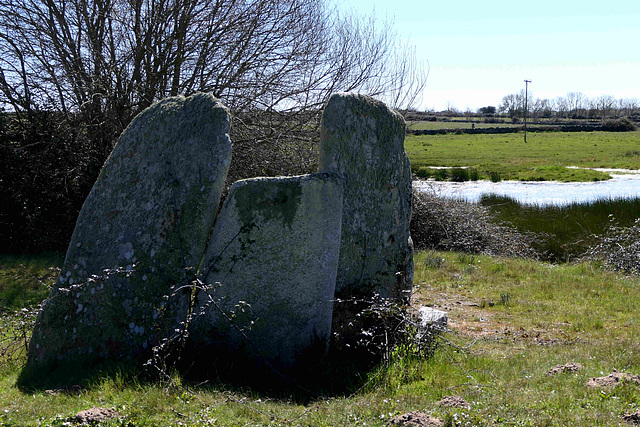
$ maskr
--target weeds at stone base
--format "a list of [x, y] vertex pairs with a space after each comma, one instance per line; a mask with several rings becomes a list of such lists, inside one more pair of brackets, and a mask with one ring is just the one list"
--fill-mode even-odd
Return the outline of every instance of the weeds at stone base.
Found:
[[[336, 308], [347, 305], [359, 307], [354, 320], [357, 326], [333, 335], [329, 353], [318, 362], [317, 357], [318, 353], [310, 350], [313, 363], [305, 364], [292, 372], [282, 373], [262, 359], [271, 371], [270, 377], [278, 379], [280, 385], [274, 388], [271, 382], [266, 389], [257, 384], [256, 390], [293, 393], [305, 400], [327, 394], [344, 393], [374, 387], [396, 375], [403, 384], [415, 376], [398, 368], [392, 374], [378, 375], [401, 359], [412, 360], [426, 359], [433, 354], [438, 343], [437, 335], [421, 328], [416, 317], [408, 313], [405, 306], [379, 298], [368, 300], [336, 300]], [[169, 301], [179, 297], [187, 290], [193, 294], [204, 293], [209, 300], [195, 312], [193, 306], [182, 320], [151, 348], [148, 359], [142, 365], [142, 369], [127, 373], [126, 376], [156, 382], [166, 389], [179, 389], [184, 381], [202, 383], [224, 381], [233, 387], [233, 379], [226, 375], [203, 378], [193, 374], [193, 363], [188, 346], [191, 326], [196, 318], [212, 308], [219, 311], [236, 330], [245, 336], [248, 346], [252, 345], [250, 339], [234, 324], [235, 312], [225, 312], [208, 292], [211, 287], [196, 279], [190, 283], [175, 287], [162, 300]], [[16, 369], [24, 365], [38, 309], [29, 309], [6, 314], [4, 326], [0, 330], [0, 363], [5, 370]], [[114, 275], [131, 275], [137, 272], [133, 269], [106, 270], [102, 276], [93, 276], [86, 283], [110, 279]], [[98, 372], [79, 372], [74, 372], [74, 382], [84, 377], [89, 385], [96, 381]], [[65, 294], [84, 287], [81, 282], [70, 287], [58, 289]], [[305, 378], [305, 385], [301, 387], [300, 378]], [[111, 372], [111, 368], [105, 367], [105, 372]], [[307, 386], [307, 379], [313, 382]]]
[[511, 297], [510, 291], [505, 293], [501, 293], [500, 296], [501, 304], [504, 306], [508, 305]]
[[[343, 300], [336, 300], [336, 312], [345, 311], [345, 306], [355, 315], [347, 327], [338, 327], [334, 334], [332, 345], [335, 351], [350, 349], [367, 354], [374, 360], [379, 359], [386, 365], [390, 363], [394, 355], [402, 354], [419, 358], [427, 358], [433, 355], [439, 342], [437, 338], [441, 331], [420, 325], [418, 317], [410, 312], [406, 306], [397, 302], [377, 297], [370, 300], [357, 299]], [[357, 306], [361, 307], [354, 310]]]
[[11, 312], [6, 312], [0, 316], [0, 368], [4, 368], [22, 366], [27, 355], [29, 342], [40, 306], [33, 308], [24, 308]]

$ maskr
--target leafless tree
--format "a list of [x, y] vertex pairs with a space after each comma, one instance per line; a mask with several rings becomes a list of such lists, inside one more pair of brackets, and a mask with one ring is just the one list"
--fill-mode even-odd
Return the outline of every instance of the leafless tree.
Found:
[[545, 98], [545, 99], [536, 98], [533, 102], [532, 109], [532, 113], [534, 120], [541, 118], [549, 118], [553, 116], [555, 106], [553, 101]]
[[505, 95], [502, 99], [501, 103], [499, 106], [499, 111], [504, 114], [507, 114], [511, 117], [516, 117], [518, 113], [518, 109], [517, 94], [511, 94]]
[[630, 116], [637, 112], [639, 105], [639, 100], [636, 98], [625, 98], [618, 101], [618, 107], [620, 115], [626, 116]]
[[603, 120], [611, 114], [616, 102], [614, 97], [610, 95], [602, 95], [594, 100], [594, 104], [598, 112]]
[[331, 93], [338, 91], [357, 91], [381, 98], [395, 107], [409, 107], [420, 93], [425, 83], [426, 71], [416, 60], [410, 46], [402, 44], [390, 25], [350, 14], [340, 15], [323, 0], [0, 0], [0, 101], [20, 114], [27, 114], [35, 109], [49, 109], [79, 118], [91, 136], [108, 153], [114, 139], [137, 113], [155, 101], [167, 96], [205, 91], [219, 97], [234, 113], [238, 139], [249, 138], [277, 139], [290, 134], [288, 130], [305, 128]]
[[569, 92], [566, 97], [568, 109], [570, 113], [573, 118], [580, 118], [580, 115], [582, 115], [584, 107], [585, 97], [582, 92]]
[[555, 101], [556, 106], [557, 110], [558, 116], [562, 118], [567, 118], [571, 109], [571, 106], [569, 101], [568, 98], [564, 97], [558, 97]]
[[[520, 92], [516, 94], [510, 94], [503, 97], [499, 108], [500, 112], [508, 114], [512, 118], [517, 118], [524, 116], [525, 105], [528, 108], [533, 105], [533, 95], [530, 93], [526, 94], [526, 90], [520, 90]], [[525, 98], [528, 96], [527, 102], [525, 104]]]

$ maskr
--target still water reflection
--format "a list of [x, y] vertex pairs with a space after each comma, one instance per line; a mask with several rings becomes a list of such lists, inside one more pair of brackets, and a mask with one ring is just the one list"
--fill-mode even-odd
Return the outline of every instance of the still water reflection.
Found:
[[640, 172], [608, 169], [596, 169], [602, 171], [610, 172], [612, 179], [598, 182], [566, 183], [552, 181], [538, 182], [503, 181], [495, 183], [488, 181], [465, 182], [461, 183], [430, 181], [414, 181], [413, 186], [426, 191], [434, 191], [442, 197], [462, 199], [471, 202], [478, 202], [482, 195], [491, 194], [507, 196], [518, 201], [523, 204], [538, 205], [556, 205], [560, 206], [569, 204], [590, 202], [600, 199], [611, 199], [640, 198]]

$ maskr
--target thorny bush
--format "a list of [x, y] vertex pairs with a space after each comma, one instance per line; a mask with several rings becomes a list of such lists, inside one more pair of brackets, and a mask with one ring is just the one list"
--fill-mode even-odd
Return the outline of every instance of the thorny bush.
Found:
[[29, 342], [40, 306], [36, 307], [26, 308], [10, 312], [3, 313], [0, 317], [0, 366], [4, 367], [21, 366], [26, 358]]
[[419, 250], [425, 250], [429, 249], [447, 251], [454, 251], [470, 253], [482, 253], [495, 256], [506, 256], [538, 259], [538, 255], [532, 245], [534, 236], [523, 234], [510, 227], [494, 223], [487, 207], [467, 202], [439, 197], [435, 190], [429, 189], [425, 191], [413, 189], [413, 213], [410, 227], [411, 235], [415, 248]]
[[421, 325], [419, 317], [410, 308], [400, 302], [375, 296], [370, 299], [363, 299], [335, 300], [335, 312], [339, 313], [350, 312], [353, 316], [344, 324], [338, 326], [334, 320], [332, 348], [334, 355], [355, 353], [359, 355], [358, 359], [365, 364], [376, 364], [382, 361], [386, 366], [391, 362], [393, 352], [400, 348], [416, 357], [427, 358], [433, 354], [438, 344], [438, 336], [441, 331], [430, 326]]
[[599, 243], [590, 249], [587, 255], [588, 258], [602, 262], [606, 268], [616, 271], [620, 271], [631, 274], [640, 275], [640, 217], [631, 227], [622, 227], [615, 224], [612, 216], [612, 222], [607, 231], [603, 236], [599, 236]]

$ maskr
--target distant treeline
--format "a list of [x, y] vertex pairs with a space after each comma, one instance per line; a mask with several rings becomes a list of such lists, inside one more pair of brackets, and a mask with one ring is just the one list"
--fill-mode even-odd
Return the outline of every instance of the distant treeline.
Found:
[[[634, 122], [627, 118], [622, 118], [618, 119], [611, 119], [598, 124], [591, 123], [559, 125], [531, 126], [527, 126], [527, 131], [532, 132], [589, 132], [598, 131], [621, 132], [634, 131], [638, 128]], [[408, 132], [415, 135], [432, 135], [456, 133], [459, 134], [495, 134], [516, 133], [524, 130], [524, 126], [504, 126], [500, 127], [473, 128], [459, 129], [451, 129], [409, 130]]]
[[426, 111], [422, 112], [414, 110], [407, 112], [407, 120], [429, 120], [434, 121], [449, 117], [478, 117], [517, 120], [522, 119], [526, 115], [533, 120], [544, 119], [604, 120], [608, 118], [616, 118], [627, 117], [636, 122], [640, 122], [640, 100], [636, 98], [617, 99], [609, 95], [605, 95], [593, 98], [589, 98], [580, 92], [569, 92], [566, 96], [553, 99], [547, 99], [535, 98], [529, 93], [525, 101], [525, 91], [521, 89], [520, 93], [505, 95], [499, 105], [482, 107], [474, 111], [470, 110], [462, 111], [450, 105], [444, 111]]

